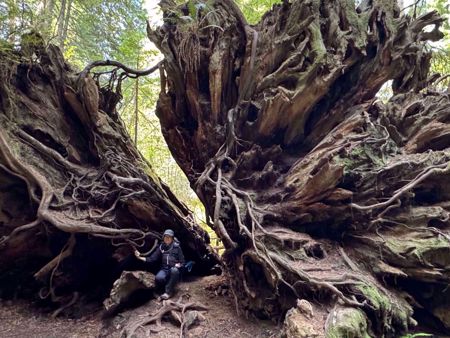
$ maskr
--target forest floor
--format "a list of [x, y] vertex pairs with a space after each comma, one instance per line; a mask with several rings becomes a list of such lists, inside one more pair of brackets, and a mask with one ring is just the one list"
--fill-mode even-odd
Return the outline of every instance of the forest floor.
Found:
[[[0, 337], [4, 338], [21, 337], [45, 338], [106, 337], [120, 337], [123, 327], [132, 320], [144, 316], [152, 315], [163, 305], [155, 299], [150, 299], [142, 305], [132, 309], [125, 310], [110, 318], [104, 318], [102, 308], [98, 305], [94, 305], [80, 318], [69, 318], [62, 315], [56, 318], [51, 318], [51, 312], [47, 313], [37, 306], [25, 300], [5, 301], [0, 301]], [[237, 315], [233, 295], [229, 292], [224, 278], [220, 276], [210, 276], [200, 278], [192, 278], [179, 284], [176, 298], [182, 295], [189, 297], [189, 301], [199, 302], [207, 306], [209, 311], [203, 312], [205, 319], [190, 328], [187, 332], [186, 337], [225, 337], [229, 338], [252, 337], [280, 337], [280, 328], [272, 322], [253, 319], [246, 319], [244, 315]], [[162, 324], [164, 329], [158, 333], [150, 333], [151, 326], [146, 326], [136, 331], [136, 337], [180, 337], [180, 328], [169, 321], [163, 319]]]

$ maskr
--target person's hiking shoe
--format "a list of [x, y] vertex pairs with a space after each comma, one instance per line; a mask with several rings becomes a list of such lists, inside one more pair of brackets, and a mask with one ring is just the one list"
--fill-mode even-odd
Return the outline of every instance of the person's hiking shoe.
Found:
[[160, 297], [162, 300], [166, 300], [170, 298], [170, 295], [167, 293], [165, 293], [160, 296]]

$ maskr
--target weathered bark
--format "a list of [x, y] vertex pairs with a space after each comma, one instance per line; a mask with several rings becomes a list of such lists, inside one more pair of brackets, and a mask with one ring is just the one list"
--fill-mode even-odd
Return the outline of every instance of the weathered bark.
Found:
[[[450, 254], [449, 230], [450, 194], [450, 101], [448, 95], [427, 90], [430, 54], [424, 51], [424, 41], [442, 38], [439, 28], [443, 20], [435, 11], [414, 19], [401, 15], [395, 1], [364, 1], [356, 10], [353, 1], [285, 1], [268, 12], [257, 26], [249, 26], [234, 3], [228, 0], [208, 2], [208, 6], [199, 6], [195, 15], [183, 6], [175, 7], [169, 0], [161, 3], [165, 16], [164, 25], [156, 30], [148, 29], [149, 37], [165, 55], [157, 113], [170, 149], [206, 207], [208, 219], [226, 247], [224, 258], [239, 308], [267, 317], [280, 318], [300, 297], [310, 300], [318, 318], [323, 318], [318, 335], [352, 334], [353, 325], [375, 337], [394, 337], [413, 328], [417, 321], [444, 331], [450, 328], [449, 308]], [[391, 78], [395, 95], [387, 104], [376, 101], [375, 94]], [[357, 323], [338, 323], [337, 318], [346, 318]], [[424, 32], [425, 25], [434, 28]]]
[[[132, 250], [149, 251], [164, 229], [170, 227], [182, 241], [181, 245], [187, 257], [196, 261], [199, 273], [206, 273], [217, 261], [216, 256], [210, 252], [208, 234], [194, 223], [191, 213], [159, 179], [137, 151], [115, 110], [120, 94], [115, 87], [103, 86], [99, 91], [95, 81], [91, 77], [77, 76], [64, 61], [60, 50], [51, 44], [47, 49], [25, 37], [21, 52], [0, 55], [0, 277], [2, 296], [6, 296], [7, 280], [19, 285], [31, 275], [48, 285], [40, 293], [41, 297], [49, 296], [56, 301], [61, 300], [61, 295], [90, 289], [103, 282], [104, 291], [124, 266], [124, 258], [133, 261]], [[30, 64], [29, 55], [38, 55], [38, 60]]]
[[[138, 126], [139, 106], [139, 78], [137, 78], [135, 84], [135, 96], [134, 100], [135, 105], [134, 110], [135, 115], [134, 118], [134, 142], [137, 147], [138, 133]], [[139, 56], [138, 56], [136, 64], [136, 68], [139, 69]]]
[[103, 303], [104, 307], [108, 314], [113, 314], [127, 305], [130, 301], [130, 299], [140, 291], [152, 291], [155, 287], [155, 275], [144, 271], [123, 271], [119, 279], [115, 281], [111, 290], [109, 298], [105, 299]]

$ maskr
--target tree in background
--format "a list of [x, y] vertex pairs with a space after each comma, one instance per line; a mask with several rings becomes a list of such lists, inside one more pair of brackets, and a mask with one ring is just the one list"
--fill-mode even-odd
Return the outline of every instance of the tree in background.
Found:
[[432, 66], [432, 70], [442, 76], [442, 81], [438, 84], [440, 88], [450, 88], [450, 78], [447, 76], [450, 72], [450, 5], [448, 1], [444, 0], [433, 0], [427, 2], [427, 10], [437, 9], [443, 16], [444, 14], [447, 19], [443, 24], [442, 30], [444, 34], [444, 37], [441, 42], [432, 47], [433, 53]]

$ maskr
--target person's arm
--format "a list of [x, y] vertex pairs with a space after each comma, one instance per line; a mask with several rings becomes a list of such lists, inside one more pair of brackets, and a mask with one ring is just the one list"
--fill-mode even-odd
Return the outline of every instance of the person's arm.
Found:
[[158, 246], [158, 248], [148, 257], [146, 257], [146, 262], [149, 263], [157, 262], [159, 260], [160, 262], [161, 258], [161, 251]]
[[185, 259], [180, 245], [178, 248], [178, 257], [180, 265], [180, 267], [184, 265], [185, 261]]
[[143, 256], [141, 254], [138, 250], [135, 250], [134, 253], [135, 257], [140, 260], [145, 262], [146, 260], [147, 259]]
[[161, 260], [161, 253], [158, 247], [149, 257], [145, 257], [140, 254], [136, 249], [135, 252], [135, 257], [144, 262], [150, 263], [158, 261], [160, 258]]

